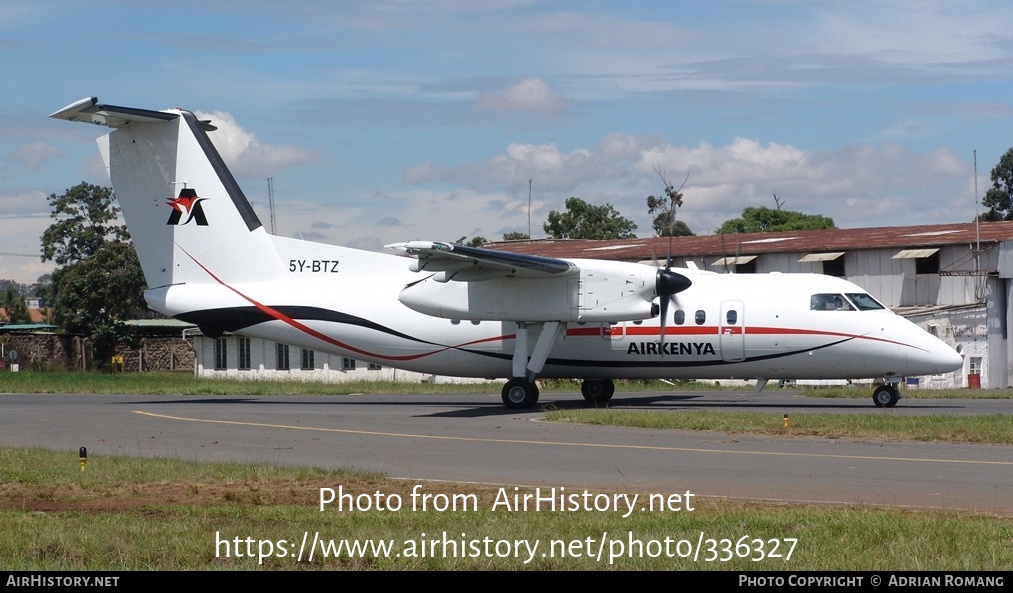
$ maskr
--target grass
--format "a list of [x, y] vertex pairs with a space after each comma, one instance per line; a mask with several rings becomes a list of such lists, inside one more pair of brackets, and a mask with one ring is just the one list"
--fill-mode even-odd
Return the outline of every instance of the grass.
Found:
[[[116, 457], [93, 457], [82, 473], [74, 456], [45, 450], [0, 448], [0, 565], [6, 570], [255, 570], [377, 569], [394, 570], [504, 569], [629, 570], [715, 569], [722, 570], [1003, 570], [1013, 564], [1013, 519], [978, 513], [752, 504], [698, 498], [693, 511], [636, 512], [624, 519], [619, 513], [492, 510], [500, 491], [495, 487], [431, 483], [418, 484], [424, 493], [475, 496], [478, 508], [446, 512], [411, 510], [413, 484], [370, 473]], [[613, 409], [549, 413], [556, 420], [778, 435], [1010, 443], [1013, 428], [1007, 416], [972, 417], [793, 414], [786, 429], [779, 414], [694, 412], [639, 412]], [[4, 373], [2, 390], [9, 393], [126, 393], [201, 395], [499, 392], [499, 384], [482, 385], [276, 383], [194, 379], [190, 374]], [[483, 554], [406, 553], [408, 544], [441, 539], [444, 532], [454, 541], [536, 540], [542, 548], [530, 562], [509, 555]], [[305, 534], [329, 540], [392, 541], [400, 554], [345, 555], [298, 562], [291, 557]], [[405, 508], [396, 511], [319, 509], [320, 488], [340, 489], [373, 501], [377, 493], [400, 496]], [[632, 539], [652, 545], [668, 538], [677, 551], [705, 542], [698, 559], [649, 555], [606, 557]], [[766, 551], [775, 539], [787, 550], [788, 538], [798, 539], [791, 557], [755, 560], [737, 555], [761, 540]], [[705, 381], [673, 386], [630, 381], [622, 390], [677, 390], [714, 388]], [[588, 557], [605, 533], [611, 538], [602, 560]], [[577, 390], [574, 382], [548, 381], [542, 390]], [[869, 397], [866, 388], [833, 395], [819, 388], [818, 395]], [[250, 541], [254, 556], [237, 557], [234, 550]], [[557, 541], [556, 555], [540, 556]], [[908, 390], [905, 397], [936, 391]], [[557, 557], [563, 548], [574, 553]]]
[[[446, 383], [415, 383], [367, 380], [342, 383], [287, 381], [249, 381], [233, 379], [198, 379], [189, 372], [161, 372], [127, 373], [26, 371], [17, 373], [0, 372], [0, 393], [72, 393], [173, 395], [308, 395], [315, 394], [338, 395], [357, 393], [390, 393], [403, 394], [499, 392], [503, 382], [486, 382], [462, 384]], [[616, 392], [657, 391], [662, 392], [711, 391], [749, 391], [752, 385], [728, 385], [721, 382], [685, 380], [672, 383], [654, 380], [616, 380]], [[974, 398], [1013, 399], [1013, 389], [972, 390], [968, 389], [908, 389], [903, 391], [904, 398], [934, 398], [965, 399]], [[813, 397], [842, 398], [870, 398], [872, 390], [868, 385], [846, 387], [807, 387], [802, 389], [802, 394]], [[567, 379], [545, 379], [539, 381], [541, 392], [579, 392], [579, 382]]]
[[[969, 389], [965, 388], [937, 389], [919, 388], [917, 389], [902, 389], [902, 397], [909, 399], [1013, 399], [1013, 389], [1006, 388], [1000, 389]], [[844, 387], [806, 387], [802, 389], [804, 395], [812, 397], [835, 398], [870, 398], [873, 390], [870, 385], [855, 385]]]
[[[0, 564], [6, 570], [259, 570], [372, 569], [411, 570], [485, 569], [758, 570], [1004, 570], [1013, 564], [1013, 519], [973, 513], [813, 506], [791, 507], [696, 499], [693, 510], [622, 513], [491, 510], [500, 491], [495, 487], [432, 483], [418, 485], [424, 493], [475, 495], [476, 507], [443, 512], [411, 510], [413, 484], [367, 473], [113, 457], [94, 457], [82, 473], [73, 455], [37, 449], [0, 449]], [[368, 554], [297, 561], [291, 557], [305, 532], [326, 539], [391, 540], [399, 555]], [[530, 562], [503, 553], [506, 544], [494, 544], [489, 555], [465, 546], [455, 559], [437, 546], [435, 554], [409, 554], [412, 541], [440, 539], [445, 531], [453, 541], [538, 541], [540, 550]], [[319, 509], [320, 488], [340, 488], [373, 501], [378, 491], [391, 501], [396, 494], [405, 502], [399, 511]], [[629, 538], [650, 543], [642, 556], [663, 550], [666, 537], [674, 554], [704, 541], [698, 558], [628, 556]], [[778, 539], [782, 557], [759, 559], [757, 539], [765, 552]], [[612, 538], [601, 561], [587, 556], [596, 552], [603, 535]], [[541, 556], [556, 540], [566, 544], [555, 546], [556, 555], [565, 548], [568, 557]], [[787, 537], [798, 540], [789, 560]], [[246, 538], [250, 538], [252, 558], [246, 554]], [[235, 557], [238, 543], [245, 557]]]
[[546, 414], [546, 421], [662, 429], [711, 430], [737, 434], [752, 434], [788, 437], [811, 437], [883, 440], [906, 440], [1013, 445], [1013, 415], [998, 414], [969, 416], [916, 415], [798, 413], [789, 415], [788, 427], [784, 426], [783, 415], [778, 413], [685, 411], [639, 411], [610, 408], [577, 410], [551, 411]]

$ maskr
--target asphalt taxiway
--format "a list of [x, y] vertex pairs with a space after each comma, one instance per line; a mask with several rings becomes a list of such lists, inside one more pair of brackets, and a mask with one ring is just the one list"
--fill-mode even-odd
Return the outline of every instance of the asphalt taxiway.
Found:
[[[103, 455], [165, 456], [191, 460], [227, 461], [376, 470], [393, 477], [420, 481], [441, 480], [513, 486], [538, 486], [667, 494], [691, 491], [697, 496], [749, 500], [974, 510], [1013, 516], [1013, 447], [879, 440], [754, 437], [713, 432], [657, 430], [553, 424], [540, 421], [543, 407], [586, 407], [579, 394], [547, 393], [534, 411], [505, 410], [498, 394], [308, 396], [0, 395], [0, 445], [66, 449], [69, 463], [76, 463], [78, 447], [87, 447], [94, 464]], [[868, 400], [802, 398], [788, 393], [686, 392], [618, 394], [613, 406], [653, 409], [754, 410], [781, 416], [806, 411], [889, 414], [1011, 414], [1011, 400], [902, 400], [896, 408], [876, 410]]]

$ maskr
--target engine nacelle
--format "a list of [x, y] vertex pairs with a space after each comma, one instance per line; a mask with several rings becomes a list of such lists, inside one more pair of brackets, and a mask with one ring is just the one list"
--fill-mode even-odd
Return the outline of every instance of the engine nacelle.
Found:
[[455, 281], [440, 282], [434, 277], [410, 285], [400, 292], [399, 300], [413, 310], [441, 318], [469, 320], [518, 321], [610, 322], [649, 319], [656, 313], [652, 304], [656, 296], [656, 269], [642, 264], [596, 260], [572, 260], [579, 270], [572, 273], [543, 277], [506, 277], [466, 282]]

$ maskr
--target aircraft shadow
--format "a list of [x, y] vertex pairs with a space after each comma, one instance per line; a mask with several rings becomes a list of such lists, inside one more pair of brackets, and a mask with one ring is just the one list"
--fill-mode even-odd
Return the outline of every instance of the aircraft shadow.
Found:
[[[509, 409], [502, 405], [499, 398], [484, 396], [487, 401], [476, 402], [473, 395], [465, 399], [459, 394], [448, 394], [444, 396], [402, 396], [395, 399], [364, 396], [321, 396], [319, 400], [300, 399], [308, 396], [221, 397], [195, 398], [191, 396], [150, 400], [121, 401], [120, 405], [185, 405], [329, 406], [409, 407], [427, 409], [439, 408], [439, 411], [415, 413], [412, 417], [470, 418], [504, 416], [532, 416], [553, 410], [604, 409], [747, 411], [798, 411], [840, 413], [868, 413], [883, 412], [864, 399], [839, 399], [795, 398], [788, 401], [783, 398], [771, 401], [762, 394], [745, 394], [733, 396], [741, 399], [728, 399], [729, 395], [719, 395], [701, 392], [663, 393], [620, 393], [606, 405], [595, 405], [580, 398], [579, 394], [559, 393], [543, 394], [539, 404], [529, 409]], [[964, 408], [958, 403], [942, 405], [937, 401], [929, 405], [915, 403], [919, 400], [904, 400], [895, 410], [943, 410]]]

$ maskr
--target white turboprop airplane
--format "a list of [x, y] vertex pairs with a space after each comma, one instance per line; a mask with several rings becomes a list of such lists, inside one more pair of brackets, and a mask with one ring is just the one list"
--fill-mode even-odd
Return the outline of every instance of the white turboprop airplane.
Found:
[[206, 134], [216, 128], [183, 109], [156, 111], [101, 104], [89, 97], [54, 113], [51, 117], [105, 125], [115, 129], [97, 141], [150, 288], [144, 294], [150, 309], [196, 324], [210, 337], [232, 332], [424, 373], [485, 378], [508, 378], [501, 397], [509, 408], [530, 408], [538, 401], [537, 377], [581, 378], [583, 397], [598, 404], [613, 396], [615, 378], [759, 379], [758, 390], [770, 379], [884, 379], [872, 396], [877, 407], [893, 407], [899, 399], [897, 384], [906, 376], [944, 373], [962, 367], [962, 357], [941, 341], [881, 305], [857, 285], [836, 277], [810, 274], [724, 274], [603, 260], [545, 258], [437, 242], [419, 241], [390, 245], [415, 259], [269, 235]]

